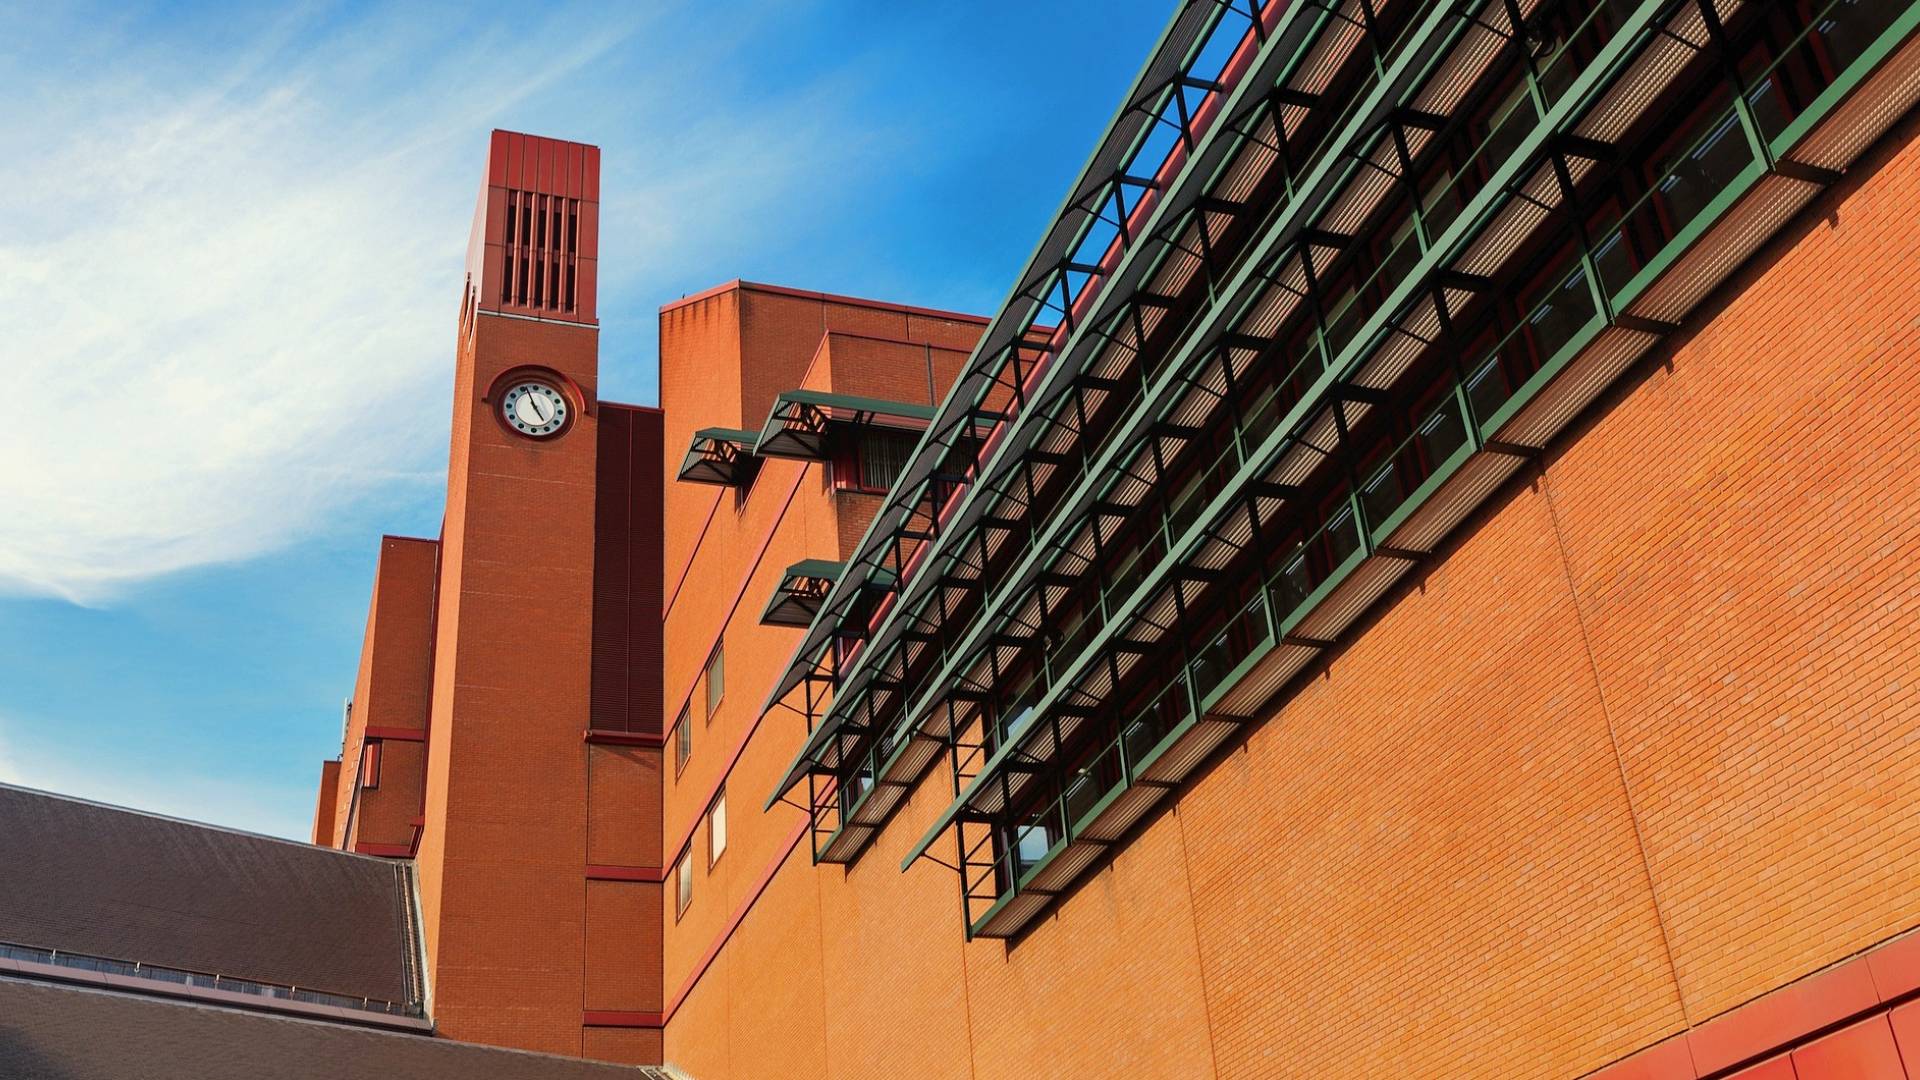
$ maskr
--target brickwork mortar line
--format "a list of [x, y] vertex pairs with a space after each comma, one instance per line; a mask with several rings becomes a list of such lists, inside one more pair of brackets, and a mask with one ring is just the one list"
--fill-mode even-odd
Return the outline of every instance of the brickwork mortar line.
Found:
[[1211, 1074], [1217, 1078], [1219, 1074], [1214, 1026], [1211, 1018], [1209, 984], [1198, 926], [1198, 904], [1193, 889], [1189, 844], [1185, 835], [1183, 817], [1176, 802], [1172, 812], [1180, 841], [1182, 878], [1189, 896], [1189, 925], [1192, 931], [1195, 950], [1195, 964], [1202, 986], [1201, 1000], [1204, 1020], [1206, 1026]]
[[1556, 549], [1561, 561], [1569, 599], [1594, 683], [1629, 819], [1647, 884], [1676, 996], [1682, 1013], [1683, 1029], [1690, 1029], [1693, 1025], [1676, 959], [1658, 886], [1639, 819], [1597, 660], [1572, 572], [1571, 561], [1547, 470], [1543, 464], [1538, 474]]
[[810, 875], [815, 884], [815, 918], [816, 938], [820, 951], [820, 962], [816, 969], [819, 979], [821, 1018], [820, 1036], [825, 1077], [832, 1077], [834, 1073], [831, 1061], [831, 1050], [832, 1040], [829, 1028], [828, 1014], [833, 1004], [828, 991], [825, 972], [827, 950], [825, 941], [824, 888], [824, 875], [818, 872], [817, 863]]

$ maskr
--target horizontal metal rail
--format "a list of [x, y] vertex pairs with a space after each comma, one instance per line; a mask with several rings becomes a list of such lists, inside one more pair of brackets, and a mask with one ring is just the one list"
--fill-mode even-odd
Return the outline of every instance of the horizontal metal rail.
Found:
[[[1238, 84], [1226, 112], [1242, 117], [1270, 93], [1270, 87], [1284, 79], [1291, 64], [1316, 46], [1321, 38], [1292, 36], [1297, 23], [1283, 23], [1270, 38], [1252, 73]], [[997, 494], [990, 492], [992, 481], [1009, 473], [1023, 449], [1014, 449], [1012, 440], [1024, 430], [1028, 447], [1038, 436], [1034, 424], [1015, 424], [1014, 434], [995, 457], [987, 481], [974, 485], [939, 538], [941, 542], [964, 534], [993, 512], [991, 506], [981, 506]], [[1349, 103], [1345, 113], [1357, 123], [1372, 111], [1384, 94], [1387, 82], [1404, 75], [1430, 34], [1447, 20], [1437, 12], [1420, 26], [1410, 25], [1393, 51], [1400, 59], [1385, 76], [1376, 68], [1373, 91]], [[1198, 184], [1202, 166], [1217, 167], [1247, 141], [1247, 132], [1236, 130], [1242, 121], [1234, 121], [1223, 127], [1210, 130], [1201, 150], [1194, 158], [1190, 170], [1183, 172], [1179, 184]], [[1040, 416], [1062, 400], [1079, 369], [1071, 362], [1058, 362], [1048, 368], [1047, 379], [1023, 411], [1021, 419]], [[905, 595], [879, 633], [900, 629], [900, 609], [911, 609], [915, 596], [937, 586], [941, 574], [924, 562], [911, 584], [915, 591]], [[1315, 184], [1323, 182], [1334, 165], [1332, 150], [1343, 142], [1338, 133], [1343, 125], [1337, 120], [1307, 174]], [[823, 723], [781, 783], [780, 792], [789, 788], [805, 770], [805, 762], [832, 733], [832, 718]], [[865, 684], [860, 679], [871, 676], [872, 668], [858, 664], [844, 675], [837, 701], [853, 700]], [[1096, 329], [1098, 319], [1081, 322], [1082, 331], [1073, 340], [1082, 349], [1094, 349], [1106, 340]], [[1174, 207], [1195, 205], [1202, 196], [1177, 186], [1166, 205]], [[1127, 301], [1125, 291], [1103, 293], [1104, 310], [1117, 313]], [[885, 642], [879, 635], [860, 650], [862, 662], [879, 655]], [[1252, 260], [1244, 252], [1234, 255], [1235, 262], [1244, 265], [1238, 280], [1244, 280]], [[1136, 245], [1126, 253], [1127, 260], [1141, 256], [1148, 246]], [[1157, 384], [1164, 393], [1179, 380], [1168, 378]], [[1292, 44], [1293, 54], [1278, 51], [1283, 44]], [[1122, 440], [1109, 438], [1105, 443], [1110, 450]], [[777, 695], [792, 687], [785, 684], [776, 688]], [[1116, 271], [1115, 280], [1121, 280], [1125, 273]]]
[[[1200, 724], [1227, 725], [1262, 704], [1278, 685], [1270, 678], [1259, 694], [1236, 703], [1229, 716], [1216, 711], [1230, 692], [1249, 680], [1277, 649], [1305, 649], [1309, 656], [1327, 643], [1315, 636], [1294, 636], [1318, 606], [1359, 573], [1359, 566], [1379, 559], [1402, 564], [1399, 572], [1427, 550], [1513, 469], [1509, 467], [1490, 483], [1485, 476], [1472, 477], [1471, 492], [1449, 510], [1450, 519], [1440, 525], [1420, 521], [1421, 509], [1445, 487], [1467, 476], [1468, 461], [1512, 456], [1502, 436], [1525, 441], [1516, 445], [1541, 446], [1608, 382], [1648, 348], [1711, 288], [1819, 190], [1819, 183], [1835, 175], [1834, 162], [1794, 160], [1787, 149], [1806, 142], [1813, 127], [1836, 108], [1894, 46], [1910, 37], [1920, 10], [1910, 5], [1817, 100], [1774, 130], [1737, 97], [1728, 117], [1749, 132], [1751, 162], [1716, 196], [1700, 205], [1694, 215], [1649, 263], [1629, 276], [1590, 274], [1597, 312], [1554, 358], [1522, 386], [1493, 402], [1488, 416], [1475, 417], [1474, 380], [1485, 368], [1474, 369], [1453, 388], [1457, 408], [1472, 435], [1470, 444], [1450, 456], [1368, 528], [1366, 513], [1357, 514], [1363, 537], [1355, 556], [1318, 583], [1309, 582], [1311, 595], [1284, 594], [1271, 583], [1254, 598], [1266, 631], [1202, 688], [1195, 688], [1197, 667], [1205, 654], [1184, 665], [1171, 684], [1183, 687], [1186, 718], [1160, 736], [1153, 755], [1158, 756]], [[908, 858], [909, 865], [995, 780], [1004, 787], [998, 803], [1008, 802], [1006, 763], [1025, 754], [1025, 739], [1010, 740], [970, 784]], [[1367, 583], [1364, 596], [1337, 616], [1334, 632], [1343, 629], [1390, 586], [1399, 573]], [[1707, 270], [1692, 265], [1694, 248], [1711, 232], [1735, 248], [1697, 259]], [[1488, 189], [1508, 192], [1500, 207], [1482, 207], [1463, 216], [1487, 223], [1514, 198], [1510, 177]], [[1007, 930], [996, 923], [1014, 897], [1002, 897], [982, 920], [970, 920], [970, 931]], [[1381, 337], [1360, 335], [1344, 358], [1357, 371]], [[1048, 860], [1057, 857], [1076, 834], [1071, 821], [1063, 827]], [[1035, 881], [1047, 865], [1043, 860], [1010, 877], [1017, 881]], [[1421, 529], [1421, 543], [1409, 553], [1392, 542]], [[1619, 229], [1652, 198], [1653, 190], [1621, 214]], [[1282, 444], [1269, 440], [1260, 464], [1279, 459]], [[1187, 755], [1189, 769], [1226, 734], [1220, 731], [1200, 753]], [[1205, 530], [1190, 535], [1176, 558], [1191, 554]], [[1899, 109], [1882, 118], [1882, 128], [1913, 102], [1909, 86]], [[1453, 260], [1470, 237], [1457, 235], [1444, 261]], [[1158, 795], [1134, 798], [1133, 821]], [[1100, 800], [1104, 806], [1121, 798], [1132, 779]], [[1139, 738], [1134, 724], [1122, 725], [1120, 741]], [[1278, 595], [1293, 595], [1296, 600], [1283, 610], [1273, 606]], [[1036, 706], [1042, 713], [1058, 700], [1057, 694]], [[1751, 227], [1760, 219], [1769, 227], [1757, 236]], [[1247, 480], [1261, 471], [1251, 468], [1236, 479]], [[1297, 671], [1306, 661], [1297, 657], [1290, 670]], [[1107, 843], [1105, 832], [1090, 843]], [[1072, 686], [1072, 674], [1057, 685]], [[1598, 93], [1583, 99], [1583, 110]], [[969, 849], [963, 840], [963, 865]], [[1055, 803], [1073, 793], [1064, 790]], [[1381, 311], [1399, 310], [1389, 303]]]
[[[1262, 41], [1281, 4], [1271, 0], [1257, 8], [1204, 0], [1189, 0], [1166, 30], [1146, 66], [1011, 294], [1000, 309], [914, 452], [907, 469], [863, 535], [843, 576], [762, 709], [770, 708], [796, 686], [822, 648], [830, 643], [833, 624], [859, 605], [868, 573], [880, 569], [897, 544], [894, 538], [907, 520], [926, 515], [915, 506], [925, 498], [944, 505], [941, 489], [958, 479], [936, 477], [956, 440], [972, 440], [982, 419], [1006, 421], [985, 405], [984, 389], [995, 384], [1003, 358], [1010, 351], [1054, 352], [1054, 345], [1031, 343], [1035, 317], [1044, 306], [1031, 295], [1038, 279], [1052, 273], [1077, 282], [1058, 309], [1067, 316], [1108, 278], [1107, 266], [1069, 260], [1065, 254], [1087, 240], [1102, 213], [1086, 209], [1089, 197], [1124, 190], [1156, 191], [1166, 185], [1164, 179], [1101, 171], [1117, 162], [1116, 153], [1139, 155], [1147, 146], [1141, 117], [1156, 122], [1167, 108], [1177, 106], [1179, 137], [1152, 168], [1191, 165], [1194, 143], [1212, 132], [1197, 130], [1183, 94], [1194, 87], [1168, 67], [1176, 50], [1189, 50], [1174, 63], [1181, 71], [1210, 52], [1212, 37], [1229, 11], [1242, 17], [1247, 35]], [[1140, 207], [1128, 209], [1121, 198], [1111, 249], [1122, 255], [1134, 240], [1129, 220]], [[1150, 226], [1162, 209], [1156, 201], [1141, 226]], [[1217, 94], [1223, 87], [1206, 82], [1207, 94]]]
[[[1150, 393], [1154, 405], [1137, 412], [1102, 444], [1102, 452], [1087, 464], [1065, 505], [1052, 505], [1038, 541], [1021, 546], [1025, 555], [973, 622], [961, 646], [948, 648], [920, 701], [902, 712], [934, 722], [935, 704], [957, 672], [997, 632], [991, 613], [998, 611], [1038, 576], [1045, 561], [1060, 557], [1062, 531], [1081, 524], [1105, 477], [1126, 476], [1116, 462], [1139, 447], [1138, 439], [1151, 435], [1159, 411], [1172, 407], [1172, 399], [1192, 384], [1188, 366], [1204, 362], [1221, 339], [1230, 335], [1217, 324], [1228, 314], [1237, 315], [1271, 283], [1256, 257], [1245, 257], [1234, 285], [1222, 292], [1204, 318], [1214, 322], [1205, 341], [1189, 338], [1178, 362], [1162, 365]], [[1382, 120], [1409, 87], [1423, 84], [1473, 22], [1464, 12], [1434, 8], [1421, 23], [1409, 25], [1391, 64], [1376, 71], [1371, 92], [1361, 95], [1348, 106], [1345, 123], [1336, 123], [1315, 152], [1307, 181], [1299, 186], [1275, 225], [1304, 233], [1314, 214], [1335, 202], [1355, 175], [1369, 167], [1364, 158], [1339, 149], [1383, 133]], [[895, 744], [892, 761], [903, 759], [907, 739]], [[1050, 657], [1068, 660], [1072, 650], [1055, 646]], [[1089, 618], [1078, 624], [1077, 630], [1090, 629], [1096, 624]], [[1269, 231], [1261, 243], [1271, 247], [1274, 234]], [[848, 699], [859, 688], [846, 688]]]
[[139, 962], [107, 958], [74, 951], [0, 942], [0, 960], [10, 960], [179, 986], [197, 988], [392, 1016], [421, 1017], [425, 1013], [419, 1002], [401, 1002], [317, 990], [294, 985]]

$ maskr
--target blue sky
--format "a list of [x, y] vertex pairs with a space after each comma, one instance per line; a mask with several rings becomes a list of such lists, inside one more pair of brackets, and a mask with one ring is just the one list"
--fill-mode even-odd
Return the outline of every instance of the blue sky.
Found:
[[603, 146], [602, 395], [616, 400], [655, 400], [656, 309], [664, 302], [735, 277], [984, 313], [1000, 301], [1172, 9], [1167, 2], [1007, 2], [962, 4], [836, 3], [445, 6], [6, 5], [0, 52], [0, 305], [0, 369], [22, 393], [0, 435], [0, 779], [251, 829], [305, 838], [320, 759], [338, 753], [341, 701], [350, 691], [379, 533], [435, 534], [443, 492], [452, 335], [465, 241], [489, 129], [504, 126]]

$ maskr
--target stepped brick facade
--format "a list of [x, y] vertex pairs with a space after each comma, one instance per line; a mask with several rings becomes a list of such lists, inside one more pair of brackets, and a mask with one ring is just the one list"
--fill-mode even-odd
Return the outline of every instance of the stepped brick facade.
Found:
[[736, 280], [660, 308], [658, 409], [597, 401], [597, 149], [497, 132], [460, 316], [446, 526], [435, 540], [384, 539], [342, 758], [323, 768], [315, 842], [413, 862], [432, 1022], [457, 1039], [675, 1069], [690, 1077], [1410, 1076], [1716, 1078], [1920, 1077], [1920, 488], [1920, 67], [1920, 5], [1841, 0], [1354, 2], [1345, 22], [1309, 5], [1200, 3], [1184, 4], [1002, 309], [985, 318]]

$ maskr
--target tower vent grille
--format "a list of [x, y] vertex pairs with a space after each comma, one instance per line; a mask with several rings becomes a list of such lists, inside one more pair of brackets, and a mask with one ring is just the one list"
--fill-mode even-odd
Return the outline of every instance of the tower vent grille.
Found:
[[505, 262], [500, 283], [500, 302], [504, 305], [567, 313], [577, 312], [577, 268], [580, 200], [556, 195], [508, 189], [505, 229]]

